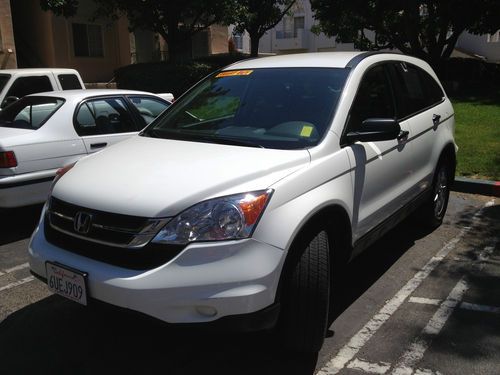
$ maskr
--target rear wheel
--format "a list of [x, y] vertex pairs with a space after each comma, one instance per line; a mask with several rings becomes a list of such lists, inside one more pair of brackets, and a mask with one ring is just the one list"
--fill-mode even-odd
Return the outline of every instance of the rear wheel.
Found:
[[432, 194], [427, 202], [424, 204], [420, 210], [420, 215], [425, 224], [433, 228], [438, 227], [442, 222], [445, 215], [448, 203], [453, 170], [448, 161], [445, 159], [439, 163], [435, 173], [432, 190]]
[[325, 230], [314, 231], [305, 237], [297, 249], [301, 255], [296, 261], [286, 281], [282, 302], [282, 312], [280, 326], [285, 345], [292, 350], [303, 352], [318, 352], [323, 344], [327, 328], [330, 292], [330, 269], [328, 236]]

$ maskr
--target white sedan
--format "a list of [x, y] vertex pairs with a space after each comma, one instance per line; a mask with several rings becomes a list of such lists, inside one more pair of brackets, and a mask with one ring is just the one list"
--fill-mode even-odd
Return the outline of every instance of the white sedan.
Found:
[[168, 107], [170, 103], [161, 97], [150, 93], [126, 90], [71, 90], [35, 94], [27, 96], [8, 107], [0, 111], [0, 209], [24, 206], [45, 202], [51, 183], [58, 169], [77, 160], [82, 157], [123, 140], [137, 133]]

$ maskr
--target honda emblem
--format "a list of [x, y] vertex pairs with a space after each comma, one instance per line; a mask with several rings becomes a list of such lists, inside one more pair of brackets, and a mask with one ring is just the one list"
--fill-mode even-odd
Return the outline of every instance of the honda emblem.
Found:
[[75, 215], [74, 222], [74, 230], [79, 233], [82, 234], [88, 234], [91, 228], [92, 224], [92, 215], [88, 213], [84, 212], [79, 212]]

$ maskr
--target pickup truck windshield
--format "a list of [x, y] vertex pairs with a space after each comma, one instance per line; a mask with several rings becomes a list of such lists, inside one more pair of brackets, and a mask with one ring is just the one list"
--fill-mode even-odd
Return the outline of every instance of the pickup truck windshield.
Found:
[[218, 72], [204, 80], [173, 105], [164, 115], [143, 131], [142, 136], [202, 142], [221, 143], [237, 145], [281, 149], [301, 149], [317, 145], [329, 127], [348, 74], [349, 69], [329, 68], [268, 68], [262, 69], [233, 70]]
[[62, 98], [30, 96], [21, 99], [3, 109], [0, 113], [0, 127], [6, 127], [24, 129], [30, 129], [35, 130], [41, 127], [61, 106], [64, 102]]

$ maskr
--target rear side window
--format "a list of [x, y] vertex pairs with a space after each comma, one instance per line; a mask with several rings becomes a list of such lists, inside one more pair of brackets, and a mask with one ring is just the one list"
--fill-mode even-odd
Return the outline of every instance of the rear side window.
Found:
[[6, 97], [15, 97], [20, 98], [30, 94], [49, 91], [54, 91], [51, 83], [49, 77], [45, 76], [32, 76], [30, 77], [20, 77], [15, 80], [6, 95]]
[[75, 74], [60, 74], [59, 76], [58, 74], [58, 79], [63, 90], [79, 89], [83, 89], [78, 78]]
[[427, 95], [428, 99], [429, 106], [437, 104], [441, 102], [445, 96], [444, 92], [435, 80], [435, 79], [431, 77], [428, 73], [422, 70], [419, 70], [422, 78]]
[[421, 69], [411, 64], [403, 62], [399, 62], [392, 65], [391, 70], [396, 91], [396, 97], [398, 108], [398, 119], [405, 118], [422, 111], [442, 101], [444, 94], [440, 87], [430, 75]]
[[111, 97], [105, 98], [91, 99], [81, 104], [77, 111], [75, 118], [75, 129], [80, 136], [97, 135], [132, 132], [139, 131], [133, 121], [130, 113], [123, 98]]
[[61, 107], [64, 102], [64, 99], [49, 97], [35, 97], [27, 97], [20, 100], [9, 106], [0, 112], [0, 126], [23, 129], [30, 129], [35, 130], [39, 128]]

